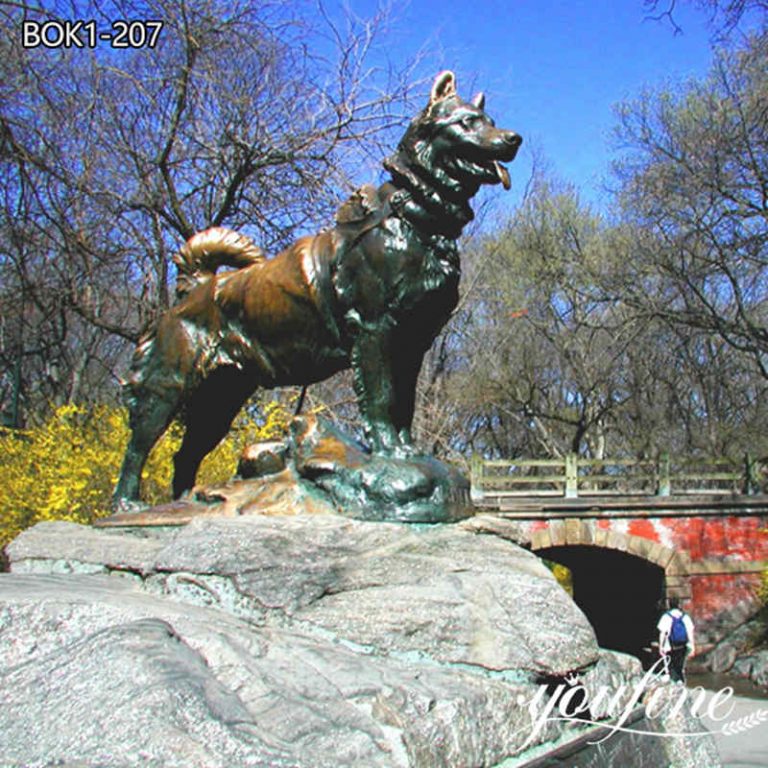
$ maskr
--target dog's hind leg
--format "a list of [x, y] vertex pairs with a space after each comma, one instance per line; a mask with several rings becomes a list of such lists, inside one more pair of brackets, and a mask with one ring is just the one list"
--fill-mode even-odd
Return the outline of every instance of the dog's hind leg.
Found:
[[119, 480], [113, 496], [113, 505], [116, 510], [129, 506], [133, 502], [138, 502], [140, 498], [140, 481], [141, 473], [150, 451], [169, 425], [176, 413], [180, 403], [180, 390], [173, 389], [165, 392], [163, 396], [142, 389], [132, 394], [133, 403], [130, 407], [130, 421], [131, 435], [124, 459]]
[[250, 377], [237, 368], [229, 366], [217, 370], [202, 384], [190, 401], [186, 409], [185, 432], [182, 444], [174, 459], [173, 497], [177, 498], [193, 487], [200, 464], [207, 454], [215, 448], [228, 432], [237, 413], [255, 388]]

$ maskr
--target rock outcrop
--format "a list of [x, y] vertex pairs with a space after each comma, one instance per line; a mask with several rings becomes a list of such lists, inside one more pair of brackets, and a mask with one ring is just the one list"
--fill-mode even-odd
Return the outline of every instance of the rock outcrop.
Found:
[[[0, 673], [4, 704], [0, 709], [0, 765], [247, 767], [402, 766], [451, 767], [524, 765], [532, 753], [585, 730], [574, 722], [550, 720], [530, 739], [537, 713], [530, 704], [542, 684], [578, 678], [587, 691], [623, 683], [629, 691], [641, 672], [636, 661], [599, 650], [591, 626], [536, 556], [471, 524], [427, 526], [361, 522], [330, 515], [307, 517], [199, 518], [185, 527], [99, 530], [66, 523], [43, 523], [24, 533], [7, 547], [12, 573], [0, 575]], [[707, 765], [685, 739], [646, 738], [647, 750], [661, 760], [670, 742], [692, 759], [674, 765]]]
[[719, 673], [728, 673], [737, 677], [742, 677], [760, 688], [768, 689], [768, 639], [766, 627], [767, 620], [766, 611], [764, 610], [740, 626], [717, 644], [700, 663], [712, 672]]

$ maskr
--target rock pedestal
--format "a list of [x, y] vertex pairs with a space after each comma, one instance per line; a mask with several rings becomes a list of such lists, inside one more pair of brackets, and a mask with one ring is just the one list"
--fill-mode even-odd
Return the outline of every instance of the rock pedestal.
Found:
[[[535, 713], [530, 704], [540, 685], [578, 676], [587, 690], [632, 683], [641, 672], [636, 660], [599, 650], [591, 626], [538, 558], [472, 521], [446, 527], [366, 522], [328, 516], [201, 518], [184, 527], [99, 530], [67, 523], [42, 523], [24, 533], [7, 547], [12, 573], [0, 575], [0, 671], [4, 701], [0, 711], [0, 764], [102, 766], [323, 768], [328, 766], [456, 768], [525, 765], [532, 754], [583, 731], [582, 725], [550, 721], [531, 739]], [[642, 747], [653, 765], [662, 764], [669, 739], [646, 737]], [[677, 739], [692, 758], [675, 766], [718, 764], [700, 759], [704, 743]], [[639, 749], [618, 737], [599, 754]]]

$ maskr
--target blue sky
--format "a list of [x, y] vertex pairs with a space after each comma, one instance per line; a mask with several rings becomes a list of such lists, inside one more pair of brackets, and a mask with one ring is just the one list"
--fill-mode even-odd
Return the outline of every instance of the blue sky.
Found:
[[[517, 130], [527, 142], [513, 169], [513, 188], [520, 192], [531, 170], [531, 149], [536, 146], [557, 176], [576, 185], [585, 201], [602, 208], [606, 200], [602, 191], [613, 155], [610, 133], [616, 122], [611, 107], [618, 102], [638, 96], [644, 86], [657, 86], [706, 75], [712, 56], [707, 16], [687, 3], [679, 3], [674, 16], [685, 32], [676, 36], [669, 24], [648, 19], [641, 0], [485, 0], [476, 3], [457, 0], [412, 0], [392, 6], [393, 29], [388, 36], [390, 58], [409, 57], [424, 47], [430, 51], [420, 73], [450, 68], [456, 73], [460, 91], [467, 97], [480, 88], [486, 92], [489, 112], [499, 124]], [[362, 16], [373, 12], [375, 2], [351, 2], [353, 12]], [[337, 0], [328, 0], [326, 7], [333, 8]]]

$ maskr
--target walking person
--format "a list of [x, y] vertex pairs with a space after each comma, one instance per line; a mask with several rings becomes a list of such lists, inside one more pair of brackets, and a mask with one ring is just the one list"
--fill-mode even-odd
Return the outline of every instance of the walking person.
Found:
[[685, 683], [685, 663], [688, 655], [694, 653], [694, 625], [690, 616], [684, 611], [680, 607], [678, 598], [672, 597], [669, 601], [669, 609], [661, 617], [657, 626], [659, 633], [659, 651], [665, 659], [665, 666], [673, 682]]

